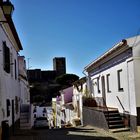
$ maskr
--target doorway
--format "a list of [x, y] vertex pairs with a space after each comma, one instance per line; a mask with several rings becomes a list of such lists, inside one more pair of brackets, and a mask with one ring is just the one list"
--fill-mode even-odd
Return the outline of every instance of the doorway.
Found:
[[15, 111], [14, 108], [15, 110], [14, 104], [14, 100], [12, 100], [12, 132], [14, 136], [15, 123], [15, 116], [14, 113], [15, 115]]

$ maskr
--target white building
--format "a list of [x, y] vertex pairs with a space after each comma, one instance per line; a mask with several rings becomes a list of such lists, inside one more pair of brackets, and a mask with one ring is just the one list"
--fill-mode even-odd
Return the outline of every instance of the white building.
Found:
[[73, 103], [74, 109], [73, 113], [74, 111], [73, 121], [73, 125], [83, 125], [83, 98], [85, 98], [89, 96], [88, 94], [86, 81], [86, 77], [84, 77], [78, 80], [73, 83]]
[[62, 121], [61, 117], [63, 112], [62, 113], [61, 106], [61, 101], [60, 96], [56, 98], [56, 114], [55, 119], [56, 117], [56, 126], [55, 127], [57, 128], [61, 128], [61, 123], [62, 125], [61, 119]]
[[69, 88], [64, 89], [61, 91], [60, 92], [61, 94], [58, 98], [57, 96], [56, 103], [56, 127], [60, 127], [59, 128], [63, 127], [67, 127], [72, 126], [73, 117], [74, 115], [73, 108], [74, 110], [73, 105], [72, 99], [73, 95], [73, 87], [69, 87]]
[[67, 125], [72, 125], [73, 115], [73, 108], [74, 110], [72, 102], [73, 92], [73, 87], [68, 87], [70, 88], [67, 88], [61, 91], [61, 100], [62, 98], [61, 103], [61, 111], [62, 109], [61, 117], [62, 121], [66, 127]]
[[55, 110], [56, 118], [56, 127], [65, 127], [74, 126], [83, 125], [83, 117], [82, 112], [83, 114], [82, 107], [83, 109], [83, 104], [82, 100], [83, 96], [86, 96], [87, 92], [86, 79], [85, 77], [73, 83], [73, 86], [62, 90], [60, 96], [56, 98], [56, 112]]
[[23, 56], [18, 56], [18, 61], [19, 71], [19, 75], [20, 89], [20, 96], [21, 100], [20, 101], [21, 105], [24, 104], [30, 104], [30, 97], [29, 88], [29, 84], [27, 78], [27, 73], [26, 66], [25, 57]]
[[9, 1], [4, 1], [0, 0], [0, 140], [1, 138], [1, 132], [2, 128], [1, 123], [2, 121], [7, 120], [10, 127], [13, 126], [15, 126], [15, 123], [18, 122], [20, 115], [20, 106], [21, 94], [20, 92], [21, 90], [20, 86], [21, 84], [19, 79], [18, 54], [19, 56], [18, 52], [23, 49], [17, 33], [12, 19], [10, 14], [5, 13], [3, 6], [6, 4], [13, 6]]
[[123, 40], [117, 44], [116, 45], [94, 61], [85, 67], [85, 71], [88, 73], [88, 77], [90, 85], [90, 91], [93, 97], [100, 97], [98, 99], [101, 97], [103, 100], [97, 100], [99, 106], [104, 106], [106, 103], [107, 107], [111, 107], [118, 108], [119, 112], [123, 114], [129, 114], [130, 120], [130, 127], [132, 130], [136, 130], [136, 126], [140, 124], [140, 72], [140, 36], [134, 36], [134, 37]]

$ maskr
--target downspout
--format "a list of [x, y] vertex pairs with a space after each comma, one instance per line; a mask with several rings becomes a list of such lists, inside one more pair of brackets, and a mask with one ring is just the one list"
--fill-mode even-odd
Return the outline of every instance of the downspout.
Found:
[[91, 96], [92, 93], [93, 95], [93, 89], [91, 79], [91, 77], [85, 73], [86, 69], [85, 71], [84, 69], [82, 73], [86, 76], [87, 80], [87, 86]]
[[[84, 69], [82, 72], [85, 76], [87, 80], [86, 81], [88, 89], [89, 93], [90, 91], [89, 95], [92, 95], [90, 94], [94, 92], [92, 92], [93, 90], [91, 82], [91, 78], [89, 77], [90, 76], [85, 73], [86, 70]], [[84, 125], [83, 120], [83, 112], [84, 114], [83, 109], [83, 99], [82, 102], [82, 111], [81, 115], [82, 113], [81, 118], [81, 126], [83, 126]], [[81, 98], [82, 100], [82, 97]]]

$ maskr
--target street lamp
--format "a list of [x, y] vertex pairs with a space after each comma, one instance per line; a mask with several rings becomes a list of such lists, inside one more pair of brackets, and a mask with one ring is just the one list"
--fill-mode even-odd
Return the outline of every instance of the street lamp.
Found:
[[[8, 0], [5, 1], [1, 0], [0, 1], [0, 6], [2, 9], [5, 16], [10, 16], [10, 18], [14, 10], [14, 7], [12, 3]], [[0, 22], [4, 22], [7, 23], [7, 21], [0, 21]]]

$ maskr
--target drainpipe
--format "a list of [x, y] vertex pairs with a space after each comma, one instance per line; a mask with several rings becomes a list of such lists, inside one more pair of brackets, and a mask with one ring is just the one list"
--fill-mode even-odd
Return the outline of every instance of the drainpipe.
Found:
[[[93, 93], [93, 90], [90, 76], [85, 73], [85, 70], [82, 71], [82, 72], [85, 76], [87, 79], [87, 83], [86, 81], [88, 89], [90, 92], [89, 94]], [[82, 111], [81, 115], [82, 113], [81, 118], [81, 126], [83, 126], [84, 125], [83, 120], [83, 112], [84, 114], [83, 109], [83, 99], [81, 102], [82, 107]], [[82, 100], [82, 97], [81, 98]]]
[[85, 69], [82, 73], [86, 76], [87, 79], [87, 83], [88, 89], [90, 93], [90, 95], [93, 94], [93, 89], [92, 84], [91, 77], [85, 73]]

